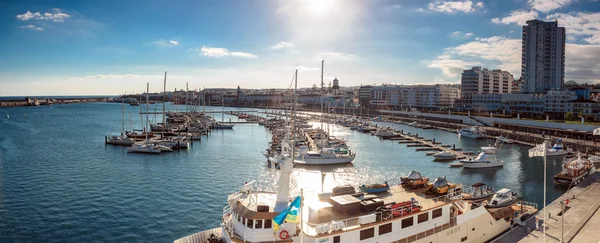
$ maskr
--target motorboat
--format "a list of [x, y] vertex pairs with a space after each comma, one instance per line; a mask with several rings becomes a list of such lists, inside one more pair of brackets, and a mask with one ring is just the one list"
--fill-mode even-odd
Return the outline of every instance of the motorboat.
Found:
[[481, 147], [482, 151], [489, 154], [494, 154], [498, 151], [498, 147], [492, 146], [488, 146], [484, 147]]
[[364, 184], [360, 186], [361, 191], [372, 194], [375, 193], [379, 193], [388, 191], [390, 187], [387, 181], [381, 184], [368, 184], [366, 185]]
[[409, 123], [408, 126], [415, 127], [416, 127], [420, 124], [418, 123], [415, 121], [416, 122]]
[[569, 154], [566, 148], [564, 147], [562, 139], [559, 138], [552, 147], [550, 144], [551, 144], [548, 138], [545, 142], [547, 150], [546, 153], [547, 156], [557, 156]]
[[510, 189], [504, 188], [495, 193], [495, 194], [487, 205], [484, 206], [487, 208], [498, 208], [507, 207], [514, 204], [515, 203], [520, 200], [520, 198], [517, 193], [513, 192]]
[[594, 167], [592, 163], [587, 159], [583, 159], [578, 152], [578, 156], [575, 158], [562, 165], [562, 171], [554, 176], [554, 182], [555, 184], [572, 186], [570, 185], [576, 185], [584, 179], [591, 172]]
[[494, 194], [495, 196], [495, 192], [492, 187], [486, 186], [486, 184], [481, 182], [479, 182], [472, 185], [470, 190], [472, 191], [468, 192], [463, 192], [462, 195], [462, 199], [465, 200], [469, 200], [474, 202], [478, 202], [491, 198]]
[[436, 194], [440, 195], [447, 194], [451, 190], [455, 190], [459, 189], [456, 184], [449, 183], [445, 177], [439, 177], [432, 183], [427, 183], [425, 191], [426, 194]]
[[218, 123], [214, 124], [213, 128], [216, 129], [233, 129], [233, 128], [235, 124], [223, 123]]
[[129, 147], [127, 151], [131, 153], [139, 153], [156, 154], [160, 154], [162, 150], [155, 145], [142, 143], [136, 143]]
[[369, 126], [362, 126], [358, 128], [357, 131], [362, 132], [366, 132], [364, 133], [371, 132], [377, 130], [377, 128]]
[[499, 159], [496, 158], [495, 154], [491, 154], [484, 152], [480, 152], [477, 157], [473, 159], [461, 160], [460, 159], [460, 163], [462, 163], [464, 168], [483, 168], [498, 167], [503, 166], [503, 161]]
[[429, 179], [428, 177], [422, 177], [422, 176], [419, 172], [415, 171], [411, 171], [407, 176], [403, 177], [400, 178], [401, 182], [401, 185], [407, 187], [411, 188], [415, 188], [424, 186], [428, 183]]
[[456, 156], [455, 155], [451, 153], [446, 151], [444, 151], [436, 153], [433, 155], [436, 160], [455, 160], [456, 158]]
[[462, 137], [475, 138], [473, 139], [486, 138], [487, 136], [484, 130], [477, 126], [473, 126], [471, 127], [467, 127], [457, 130], [457, 133]]
[[512, 139], [510, 139], [508, 138], [503, 136], [499, 136], [498, 138], [497, 136], [497, 140], [503, 143], [508, 144], [512, 144], [516, 142]]
[[355, 188], [351, 185], [345, 185], [341, 186], [337, 186], [332, 189], [331, 196], [350, 195], [352, 195], [356, 193], [356, 192]]
[[299, 164], [319, 165], [342, 164], [350, 163], [354, 160], [355, 154], [348, 150], [348, 154], [337, 154], [334, 149], [328, 148], [330, 149], [326, 148], [319, 151], [308, 151], [304, 153], [300, 153], [300, 155], [298, 159], [293, 162]]
[[127, 137], [128, 136], [120, 136], [110, 135], [112, 136], [107, 136], [105, 139], [105, 143], [108, 144], [116, 145], [129, 146], [133, 145], [136, 142], [135, 139]]

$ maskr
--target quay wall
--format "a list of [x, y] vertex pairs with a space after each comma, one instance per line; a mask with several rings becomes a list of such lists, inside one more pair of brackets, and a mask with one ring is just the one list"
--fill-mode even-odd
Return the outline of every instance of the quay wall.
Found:
[[[37, 99], [40, 105], [47, 105], [49, 100], [53, 105], [62, 104], [82, 103], [93, 102], [105, 102], [110, 100], [110, 98], [59, 98], [55, 99]], [[0, 100], [0, 108], [5, 107], [31, 106], [36, 106], [29, 102], [25, 100]]]

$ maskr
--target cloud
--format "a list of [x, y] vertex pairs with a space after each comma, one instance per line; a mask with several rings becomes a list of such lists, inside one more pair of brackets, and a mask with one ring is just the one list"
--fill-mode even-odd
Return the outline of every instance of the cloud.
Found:
[[474, 4], [471, 0], [467, 0], [465, 1], [437, 1], [429, 3], [428, 8], [429, 10], [439, 12], [453, 13], [460, 12], [469, 13], [477, 11], [479, 9], [485, 8], [483, 2], [478, 2]]
[[[69, 80], [76, 81], [95, 80], [102, 79], [133, 79], [142, 77], [142, 75], [130, 74], [98, 74], [96, 75], [91, 75], [85, 76], [73, 77], [69, 78]], [[153, 77], [155, 76], [150, 76]]]
[[527, 20], [537, 19], [538, 17], [538, 13], [534, 11], [530, 11], [514, 10], [506, 17], [499, 19], [501, 18], [492, 18], [491, 21], [492, 23], [501, 24], [512, 24], [512, 23], [520, 25], [525, 25]]
[[[440, 56], [435, 60], [428, 62], [428, 67], [435, 68], [439, 68], [443, 74], [449, 77], [456, 77], [460, 73], [459, 69], [466, 66], [479, 64], [484, 62], [490, 65], [510, 72], [516, 77], [520, 76], [521, 56], [521, 39], [508, 39], [503, 37], [495, 36], [488, 38], [476, 38], [474, 41], [454, 47], [447, 48], [444, 54]], [[492, 65], [492, 63], [497, 63], [496, 65]]]
[[46, 20], [54, 22], [64, 22], [64, 20], [71, 17], [70, 15], [63, 13], [61, 9], [55, 8], [51, 12], [47, 12], [43, 14], [39, 12], [31, 13], [33, 12], [27, 11], [26, 13], [17, 15], [16, 17], [21, 20], [23, 21], [27, 21], [31, 19], [40, 20]]
[[454, 39], [469, 39], [473, 37], [474, 35], [474, 34], [470, 32], [466, 33], [464, 33], [460, 31], [455, 31], [451, 33], [450, 32], [449, 36]]
[[580, 82], [596, 82], [600, 81], [600, 45], [589, 45], [571, 44], [567, 44], [565, 48], [565, 80], [574, 80]]
[[464, 70], [469, 69], [469, 67], [479, 65], [479, 62], [473, 62], [456, 59], [451, 59], [446, 56], [442, 55], [434, 60], [426, 61], [427, 67], [432, 68], [437, 68], [441, 70], [442, 74], [448, 77], [452, 77], [454, 78], [458, 77], [460, 73]]
[[346, 60], [354, 60], [359, 58], [359, 57], [353, 54], [350, 54], [338, 52], [320, 52], [318, 58], [319, 60], [324, 59]]
[[295, 44], [290, 42], [280, 42], [271, 47], [271, 49], [275, 50], [286, 49], [290, 49], [295, 47]]
[[392, 9], [401, 9], [402, 7], [402, 6], [398, 4], [394, 4], [389, 7]]
[[203, 45], [200, 49], [196, 48], [190, 50], [194, 51], [199, 52], [204, 56], [213, 57], [226, 57], [228, 56], [246, 58], [257, 58], [258, 56], [254, 54], [250, 53], [242, 52], [232, 52], [225, 48], [209, 47]]
[[173, 40], [159, 39], [150, 43], [150, 44], [155, 45], [161, 47], [173, 47], [179, 44], [179, 42]]
[[568, 5], [573, 2], [575, 1], [573, 0], [528, 0], [528, 4], [530, 5], [532, 9], [542, 12], [546, 13], [551, 11]]
[[567, 39], [572, 42], [578, 38], [583, 38], [583, 42], [584, 41], [591, 44], [600, 44], [600, 13], [575, 12], [573, 13], [559, 13], [546, 16], [546, 20], [551, 21], [558, 20], [560, 26], [565, 26], [567, 34]]
[[32, 30], [39, 31], [43, 31], [43, 28], [38, 27], [33, 25], [28, 25], [24, 26], [20, 26], [19, 28], [31, 29]]

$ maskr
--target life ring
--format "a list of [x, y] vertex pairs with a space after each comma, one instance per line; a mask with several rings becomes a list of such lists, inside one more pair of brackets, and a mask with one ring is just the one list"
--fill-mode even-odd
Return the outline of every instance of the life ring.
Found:
[[289, 238], [290, 236], [287, 230], [282, 230], [281, 232], [280, 230], [279, 237], [280, 239], [285, 240]]

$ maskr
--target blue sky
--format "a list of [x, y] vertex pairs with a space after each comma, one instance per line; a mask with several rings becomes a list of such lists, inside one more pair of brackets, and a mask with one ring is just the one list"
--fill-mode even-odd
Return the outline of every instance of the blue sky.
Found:
[[580, 82], [600, 81], [600, 2], [591, 0], [541, 0], [443, 1], [337, 0], [177, 1], [39, 1], [0, 1], [0, 96], [31, 95], [116, 94], [143, 91], [148, 81], [153, 92], [161, 90], [163, 71], [169, 71], [167, 90], [184, 88], [187, 81], [191, 90], [206, 87], [287, 88], [295, 69], [299, 69], [299, 86], [308, 87], [320, 82], [320, 59], [325, 59], [325, 83], [337, 76], [342, 86], [381, 83], [412, 84], [458, 83], [461, 71], [474, 65], [509, 70], [517, 79], [520, 74], [521, 25], [528, 19], [556, 20], [567, 29], [566, 80], [573, 79]]

